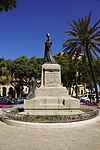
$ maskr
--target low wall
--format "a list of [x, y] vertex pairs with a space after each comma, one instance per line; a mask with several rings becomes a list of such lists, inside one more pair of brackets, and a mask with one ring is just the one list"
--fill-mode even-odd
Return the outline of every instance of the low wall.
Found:
[[96, 108], [91, 110], [91, 111], [83, 113], [76, 114], [60, 115], [34, 115], [24, 114], [24, 113], [22, 114], [10, 112], [10, 110], [13, 108], [7, 108], [6, 110], [6, 108], [1, 111], [3, 111], [2, 118], [3, 118], [19, 121], [26, 122], [41, 123], [62, 123], [75, 122], [80, 121], [87, 120], [91, 119], [95, 117], [99, 114], [99, 109]]

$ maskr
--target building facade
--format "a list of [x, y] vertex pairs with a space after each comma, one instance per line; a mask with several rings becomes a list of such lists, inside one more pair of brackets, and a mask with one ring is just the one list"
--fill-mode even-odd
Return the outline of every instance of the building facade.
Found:
[[[5, 97], [9, 97], [18, 98], [19, 96], [18, 91], [16, 91], [14, 87], [10, 84], [6, 84], [8, 85], [0, 85], [0, 96]], [[27, 95], [29, 91], [29, 88], [27, 86], [23, 86], [23, 92]]]

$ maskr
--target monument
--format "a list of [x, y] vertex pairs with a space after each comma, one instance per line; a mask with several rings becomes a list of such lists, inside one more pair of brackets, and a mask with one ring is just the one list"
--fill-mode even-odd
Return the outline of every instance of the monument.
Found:
[[61, 81], [61, 69], [59, 64], [57, 64], [52, 56], [52, 52], [51, 48], [52, 42], [50, 38], [50, 34], [48, 33], [45, 35], [47, 36], [47, 40], [45, 42], [45, 49], [44, 56], [45, 62], [42, 66], [42, 67], [41, 86], [35, 90], [35, 97], [31, 99], [26, 100], [24, 106], [27, 111], [29, 110], [33, 114], [51, 114], [49, 115], [56, 114], [65, 114], [71, 112], [79, 111], [80, 109], [80, 101], [77, 99], [70, 97], [67, 93], [66, 87], [63, 87]]
[[29, 93], [27, 97], [27, 99], [31, 99], [35, 97], [35, 91], [37, 82], [35, 78], [34, 77], [30, 77], [32, 78], [29, 80]]

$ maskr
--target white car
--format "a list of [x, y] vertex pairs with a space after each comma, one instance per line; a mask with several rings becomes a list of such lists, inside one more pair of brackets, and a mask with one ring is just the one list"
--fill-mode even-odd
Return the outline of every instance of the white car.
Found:
[[81, 101], [86, 102], [90, 102], [90, 98], [89, 100], [88, 95], [85, 95], [81, 97]]
[[[94, 98], [95, 103], [97, 100], [95, 95]], [[100, 100], [100, 94], [99, 96], [99, 102]]]

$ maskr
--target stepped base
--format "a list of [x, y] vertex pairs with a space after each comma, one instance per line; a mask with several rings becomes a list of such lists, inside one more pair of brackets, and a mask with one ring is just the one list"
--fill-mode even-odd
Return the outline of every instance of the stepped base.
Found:
[[44, 64], [42, 67], [42, 72], [41, 87], [37, 89], [36, 89], [35, 93], [35, 97], [31, 99], [25, 101], [24, 108], [27, 110], [32, 110], [33, 114], [34, 113], [36, 112], [37, 114], [41, 112], [41, 113], [45, 113], [45, 112], [49, 114], [52, 113], [50, 114], [58, 113], [59, 110], [59, 113], [62, 113], [62, 111], [66, 113], [70, 110], [79, 110], [80, 108], [80, 101], [77, 99], [73, 98], [69, 96], [68, 96], [67, 92], [66, 87], [62, 87], [61, 82], [61, 72], [60, 65], [56, 64]]
[[66, 88], [62, 87], [63, 88], [41, 88], [37, 89], [35, 98], [28, 100], [25, 101], [25, 106], [24, 104], [25, 109], [47, 109], [45, 110], [50, 109], [74, 109], [78, 108], [78, 109], [80, 108], [80, 104], [79, 100], [71, 97], [67, 95], [67, 93]]
[[83, 112], [79, 110], [81, 109], [73, 110], [75, 109], [67, 110], [55, 110], [57, 109], [53, 110], [34, 110], [30, 109], [32, 110], [29, 109], [27, 110], [25, 110], [24, 114], [28, 114], [27, 113], [31, 115], [62, 115], [75, 114], [83, 113]]

